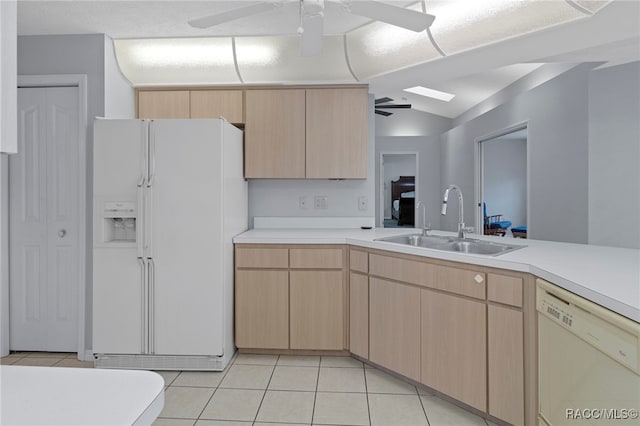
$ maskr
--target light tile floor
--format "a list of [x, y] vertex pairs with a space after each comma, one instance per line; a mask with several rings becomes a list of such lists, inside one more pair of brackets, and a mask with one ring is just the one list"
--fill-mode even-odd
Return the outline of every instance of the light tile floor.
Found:
[[[464, 410], [397, 378], [349, 357], [289, 356], [239, 354], [225, 372], [192, 372], [166, 371], [158, 372], [166, 380], [165, 406], [154, 426], [226, 426], [243, 425], [266, 426], [306, 425], [391, 426], [464, 426], [468, 425], [493, 426], [491, 422]], [[0, 364], [53, 366], [57, 367], [92, 367], [94, 363], [77, 361], [76, 354], [62, 353], [36, 353], [21, 352], [0, 358]]]

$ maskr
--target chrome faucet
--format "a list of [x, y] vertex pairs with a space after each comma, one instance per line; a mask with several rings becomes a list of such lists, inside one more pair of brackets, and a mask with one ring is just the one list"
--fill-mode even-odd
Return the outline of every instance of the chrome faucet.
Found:
[[419, 201], [416, 205], [416, 210], [421, 207], [422, 209], [422, 236], [428, 236], [428, 233], [431, 229], [429, 224], [427, 224], [426, 219], [426, 206], [424, 202], [423, 201]]
[[441, 213], [443, 216], [446, 215], [447, 209], [447, 204], [450, 190], [456, 190], [458, 194], [459, 206], [458, 236], [458, 238], [464, 238], [464, 232], [472, 232], [474, 228], [465, 228], [464, 220], [463, 207], [463, 198], [462, 193], [459, 187], [452, 184], [445, 189]]

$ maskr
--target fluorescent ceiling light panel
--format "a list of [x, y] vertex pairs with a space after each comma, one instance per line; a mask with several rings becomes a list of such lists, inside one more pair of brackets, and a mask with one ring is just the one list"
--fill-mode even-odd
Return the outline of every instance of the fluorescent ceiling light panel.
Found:
[[405, 91], [423, 96], [432, 98], [447, 102], [451, 101], [456, 95], [452, 94], [432, 89], [420, 86], [416, 86], [409, 88], [403, 90]]

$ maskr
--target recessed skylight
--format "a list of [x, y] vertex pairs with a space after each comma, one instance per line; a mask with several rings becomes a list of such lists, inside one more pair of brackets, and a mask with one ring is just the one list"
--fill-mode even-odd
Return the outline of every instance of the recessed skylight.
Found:
[[432, 89], [421, 86], [416, 86], [409, 88], [403, 90], [405, 91], [423, 96], [428, 97], [447, 102], [451, 101], [456, 95], [452, 94]]

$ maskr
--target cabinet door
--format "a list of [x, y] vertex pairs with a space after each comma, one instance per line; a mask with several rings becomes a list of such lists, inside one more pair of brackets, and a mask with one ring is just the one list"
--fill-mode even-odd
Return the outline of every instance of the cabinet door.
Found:
[[422, 352], [422, 383], [480, 410], [486, 411], [486, 307], [484, 303], [428, 290], [421, 290]]
[[489, 305], [488, 309], [489, 393], [489, 414], [515, 425], [524, 424], [524, 372], [523, 333], [523, 315], [520, 311], [497, 306]]
[[235, 329], [236, 347], [243, 348], [288, 349], [289, 345], [289, 288], [288, 271], [249, 270], [237, 270], [235, 284]]
[[223, 117], [230, 123], [244, 123], [243, 112], [243, 92], [240, 90], [193, 90], [190, 94], [190, 110], [191, 118], [214, 118]]
[[142, 91], [138, 92], [138, 118], [143, 119], [186, 119], [190, 118], [189, 91], [184, 90], [180, 91]]
[[339, 350], [344, 349], [344, 300], [343, 275], [342, 271], [290, 271], [290, 279], [291, 315], [290, 319], [291, 335], [291, 349]]
[[366, 88], [348, 88], [346, 89], [308, 89], [306, 95], [306, 178], [332, 178], [367, 179], [368, 114], [368, 96]]
[[370, 337], [369, 359], [374, 362], [410, 378], [420, 380], [420, 288], [370, 277], [370, 303], [369, 307]]
[[368, 276], [351, 272], [349, 284], [350, 288], [349, 307], [350, 305], [349, 314], [350, 318], [349, 327], [350, 332], [349, 334], [350, 344], [349, 348], [351, 352], [365, 359], [369, 357], [369, 287]]
[[297, 89], [285, 89], [283, 90], [247, 90], [245, 96], [246, 105], [245, 120], [245, 178], [305, 178], [305, 91]]

